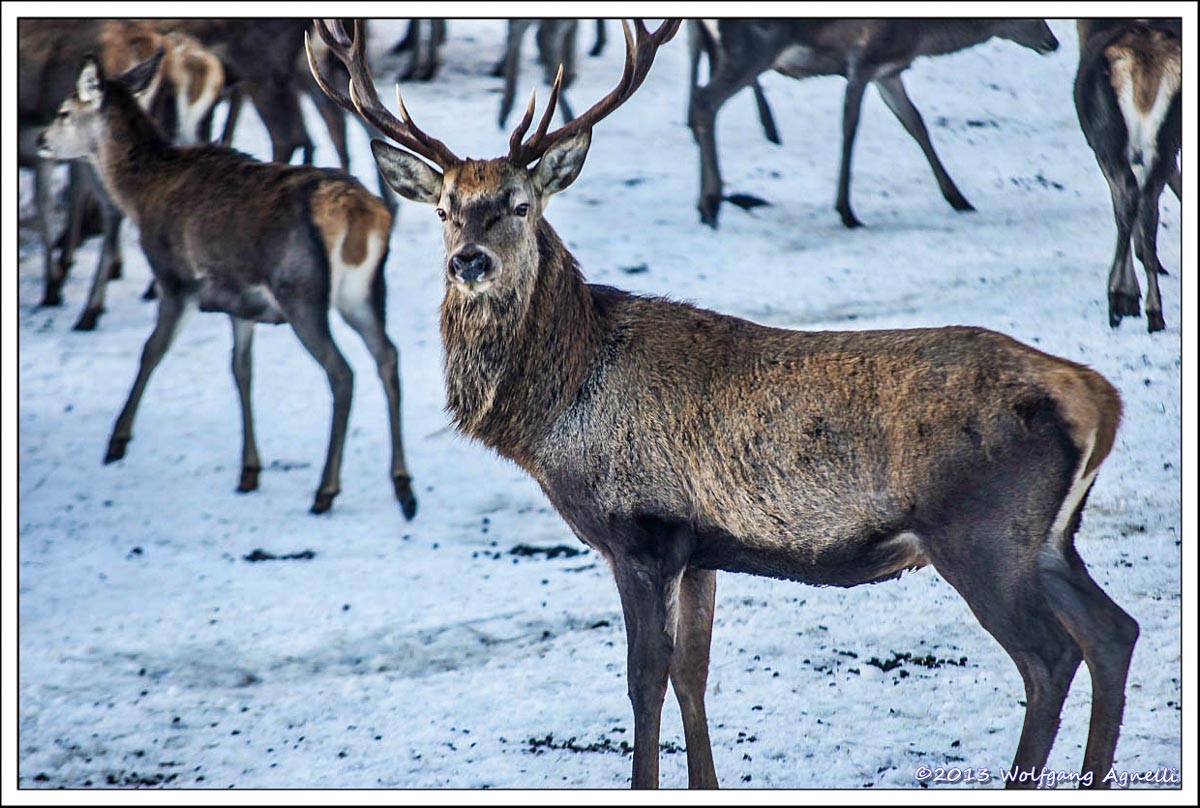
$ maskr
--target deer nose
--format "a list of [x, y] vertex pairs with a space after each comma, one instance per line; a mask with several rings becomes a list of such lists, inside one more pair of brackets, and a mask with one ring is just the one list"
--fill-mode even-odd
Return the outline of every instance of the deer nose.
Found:
[[468, 283], [478, 281], [490, 268], [490, 260], [486, 254], [476, 249], [469, 248], [461, 251], [453, 256], [450, 261], [452, 271], [461, 280]]

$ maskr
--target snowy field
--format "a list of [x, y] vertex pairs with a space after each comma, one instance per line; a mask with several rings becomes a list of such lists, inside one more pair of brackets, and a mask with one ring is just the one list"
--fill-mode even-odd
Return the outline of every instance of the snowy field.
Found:
[[[287, 327], [257, 329], [254, 393], [263, 471], [259, 492], [236, 495], [241, 438], [226, 316], [193, 318], [150, 383], [126, 459], [106, 467], [100, 462], [155, 313], [140, 297], [150, 275], [130, 224], [123, 231], [126, 278], [111, 285], [98, 332], [72, 332], [99, 250], [97, 239], [80, 252], [59, 309], [40, 308], [42, 258], [33, 229], [21, 228], [19, 280], [4, 313], [19, 320], [19, 405], [19, 740], [17, 781], [22, 788], [149, 786], [200, 788], [619, 788], [629, 784], [633, 727], [625, 680], [625, 641], [616, 589], [602, 561], [577, 541], [530, 477], [449, 429], [443, 398], [437, 318], [442, 289], [440, 224], [431, 208], [403, 202], [387, 265], [389, 330], [401, 353], [404, 434], [420, 512], [405, 524], [390, 491], [383, 395], [366, 348], [339, 319], [334, 335], [357, 374], [340, 496], [326, 516], [308, 514], [324, 455], [331, 406], [326, 379]], [[923, 156], [872, 89], [866, 94], [855, 156], [852, 201], [866, 228], [847, 232], [833, 210], [844, 80], [762, 77], [784, 145], [764, 141], [749, 91], [724, 106], [717, 134], [728, 193], [756, 193], [773, 203], [749, 213], [725, 204], [716, 232], [698, 224], [698, 155], [686, 124], [687, 36], [665, 46], [640, 93], [598, 129], [581, 179], [552, 203], [548, 215], [592, 281], [679, 298], [762, 323], [802, 329], [866, 329], [967, 324], [989, 327], [1099, 370], [1122, 391], [1126, 418], [1092, 495], [1076, 542], [1096, 581], [1141, 624], [1116, 764], [1124, 772], [1182, 766], [1181, 531], [1181, 204], [1165, 192], [1159, 243], [1166, 332], [1148, 336], [1143, 318], [1109, 329], [1104, 288], [1115, 232], [1106, 184], [1079, 129], [1071, 96], [1078, 48], [1073, 20], [1052, 22], [1062, 48], [1044, 57], [1003, 40], [917, 64], [905, 76], [946, 167], [978, 212], [959, 215], [942, 200]], [[1016, 668], [949, 586], [929, 567], [886, 584], [839, 591], [732, 574], [720, 576], [708, 706], [717, 771], [725, 788], [915, 788], [918, 767], [1008, 767], [1020, 732], [1025, 694]], [[451, 21], [437, 81], [405, 87], [406, 104], [420, 125], [463, 155], [495, 157], [508, 147], [495, 122], [501, 81], [487, 75], [502, 49], [503, 21]], [[1091, 682], [1080, 667], [1048, 768], [1077, 771], [1086, 737]], [[580, 57], [580, 75], [569, 96], [578, 112], [614, 85], [624, 55], [613, 23], [603, 57]], [[662, 739], [662, 786], [687, 785], [679, 709], [668, 694]], [[404, 28], [395, 20], [373, 27], [370, 55], [387, 104], [398, 62], [385, 53]], [[235, 146], [262, 158], [269, 154], [265, 131], [248, 106]], [[376, 187], [366, 136], [351, 125], [353, 172]], [[305, 102], [319, 165], [336, 161], [313, 107]], [[518, 97], [541, 77], [528, 39]]]

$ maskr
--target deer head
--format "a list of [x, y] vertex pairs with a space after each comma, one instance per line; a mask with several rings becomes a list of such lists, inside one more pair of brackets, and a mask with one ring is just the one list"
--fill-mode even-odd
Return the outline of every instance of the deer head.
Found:
[[632, 27], [623, 23], [626, 45], [625, 68], [617, 86], [589, 110], [557, 130], [548, 131], [561, 87], [561, 66], [538, 128], [525, 140], [534, 116], [536, 98], [532, 95], [524, 117], [511, 136], [508, 155], [490, 160], [460, 159], [441, 142], [418, 129], [406, 110], [397, 85], [398, 119], [380, 103], [365, 58], [361, 25], [356, 21], [352, 39], [337, 21], [317, 21], [318, 32], [331, 51], [347, 66], [351, 76], [348, 96], [332, 88], [323, 76], [306, 35], [306, 45], [311, 71], [324, 91], [346, 109], [356, 112], [404, 148], [375, 139], [371, 146], [383, 176], [398, 193], [408, 199], [435, 206], [442, 224], [446, 251], [446, 279], [451, 288], [472, 297], [525, 287], [538, 265], [538, 233], [549, 198], [571, 185], [580, 173], [590, 145], [592, 127], [626, 101], [643, 83], [658, 47], [671, 39], [679, 28], [679, 20], [666, 21], [652, 34], [639, 19]]
[[113, 83], [123, 85], [142, 104], [144, 95], [153, 91], [152, 84], [157, 75], [165, 52], [160, 50], [150, 58], [134, 66], [112, 81], [107, 80], [99, 60], [93, 54], [84, 57], [76, 82], [75, 92], [61, 104], [55, 120], [38, 138], [38, 153], [41, 158], [54, 159], [96, 158], [107, 133], [107, 122], [105, 118], [105, 101], [113, 90]]

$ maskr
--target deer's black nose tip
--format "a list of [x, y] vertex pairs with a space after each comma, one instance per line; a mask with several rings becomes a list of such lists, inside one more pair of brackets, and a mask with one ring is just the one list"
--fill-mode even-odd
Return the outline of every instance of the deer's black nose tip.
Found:
[[454, 275], [462, 281], [469, 283], [477, 281], [485, 275], [492, 266], [487, 254], [475, 249], [467, 248], [452, 256], [450, 263]]

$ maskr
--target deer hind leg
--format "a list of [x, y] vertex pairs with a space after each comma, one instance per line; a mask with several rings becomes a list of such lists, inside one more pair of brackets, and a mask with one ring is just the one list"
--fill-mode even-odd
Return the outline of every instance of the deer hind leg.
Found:
[[1139, 203], [1139, 193], [1133, 173], [1123, 160], [1101, 160], [1101, 165], [1109, 184], [1117, 231], [1116, 243], [1108, 281], [1109, 317], [1110, 327], [1117, 327], [1124, 316], [1140, 316], [1140, 289], [1134, 272], [1130, 247], [1130, 240], [1137, 215]]
[[505, 53], [502, 60], [497, 66], [498, 70], [495, 74], [504, 78], [503, 91], [498, 121], [502, 130], [505, 126], [514, 101], [516, 80], [519, 72], [520, 53], [523, 39], [527, 31], [537, 21], [529, 19], [509, 19]]
[[1177, 161], [1176, 161], [1170, 174], [1167, 179], [1167, 184], [1180, 202], [1181, 200], [1181, 188], [1182, 184], [1181, 171]]
[[[417, 511], [417, 502], [412, 490], [412, 479], [405, 464], [401, 427], [401, 387], [399, 375], [399, 353], [385, 332], [386, 293], [383, 266], [385, 258], [381, 256], [371, 277], [369, 290], [363, 290], [358, 294], [348, 293], [346, 287], [352, 285], [349, 278], [344, 276], [337, 300], [338, 309], [345, 321], [360, 335], [373, 357], [387, 398], [388, 416], [392, 447], [390, 474], [397, 499], [406, 520], [411, 520]], [[364, 266], [349, 272], [365, 273], [368, 269]]]
[[688, 567], [679, 583], [678, 592], [677, 628], [670, 670], [670, 680], [681, 710], [687, 750], [689, 788], [718, 788], [718, 781], [713, 760], [705, 707], [705, 695], [709, 668], [712, 624], [715, 605], [716, 571]]
[[276, 292], [275, 296], [299, 340], [326, 373], [333, 397], [332, 423], [325, 465], [311, 511], [316, 515], [328, 511], [340, 490], [340, 469], [353, 391], [353, 372], [334, 342], [329, 326], [327, 300], [304, 300], [302, 292], [293, 293]]
[[921, 148], [934, 174], [942, 194], [949, 204], [957, 211], [973, 211], [974, 207], [966, 199], [950, 177], [935, 151], [927, 129], [919, 112], [908, 96], [899, 73], [895, 75], [874, 80], [885, 103]]
[[1150, 333], [1163, 330], [1165, 326], [1162, 313], [1162, 308], [1158, 277], [1163, 271], [1157, 255], [1157, 234], [1159, 219], [1159, 198], [1166, 180], [1161, 171], [1155, 171], [1148, 179], [1141, 191], [1134, 233], [1134, 245], [1143, 267], [1147, 285], [1146, 310], [1148, 329]]
[[233, 345], [231, 365], [237, 387], [242, 418], [243, 434], [242, 468], [237, 491], [243, 493], [257, 490], [261, 466], [254, 433], [251, 393], [252, 361], [253, 321], [231, 316], [231, 322], [233, 334]]
[[126, 402], [115, 424], [104, 460], [105, 465], [124, 457], [127, 443], [132, 439], [132, 425], [140, 402], [151, 375], [169, 348], [188, 314], [194, 309], [194, 299], [175, 290], [170, 291], [164, 290], [159, 299], [157, 321], [155, 327], [144, 345], [140, 360], [138, 373]]

